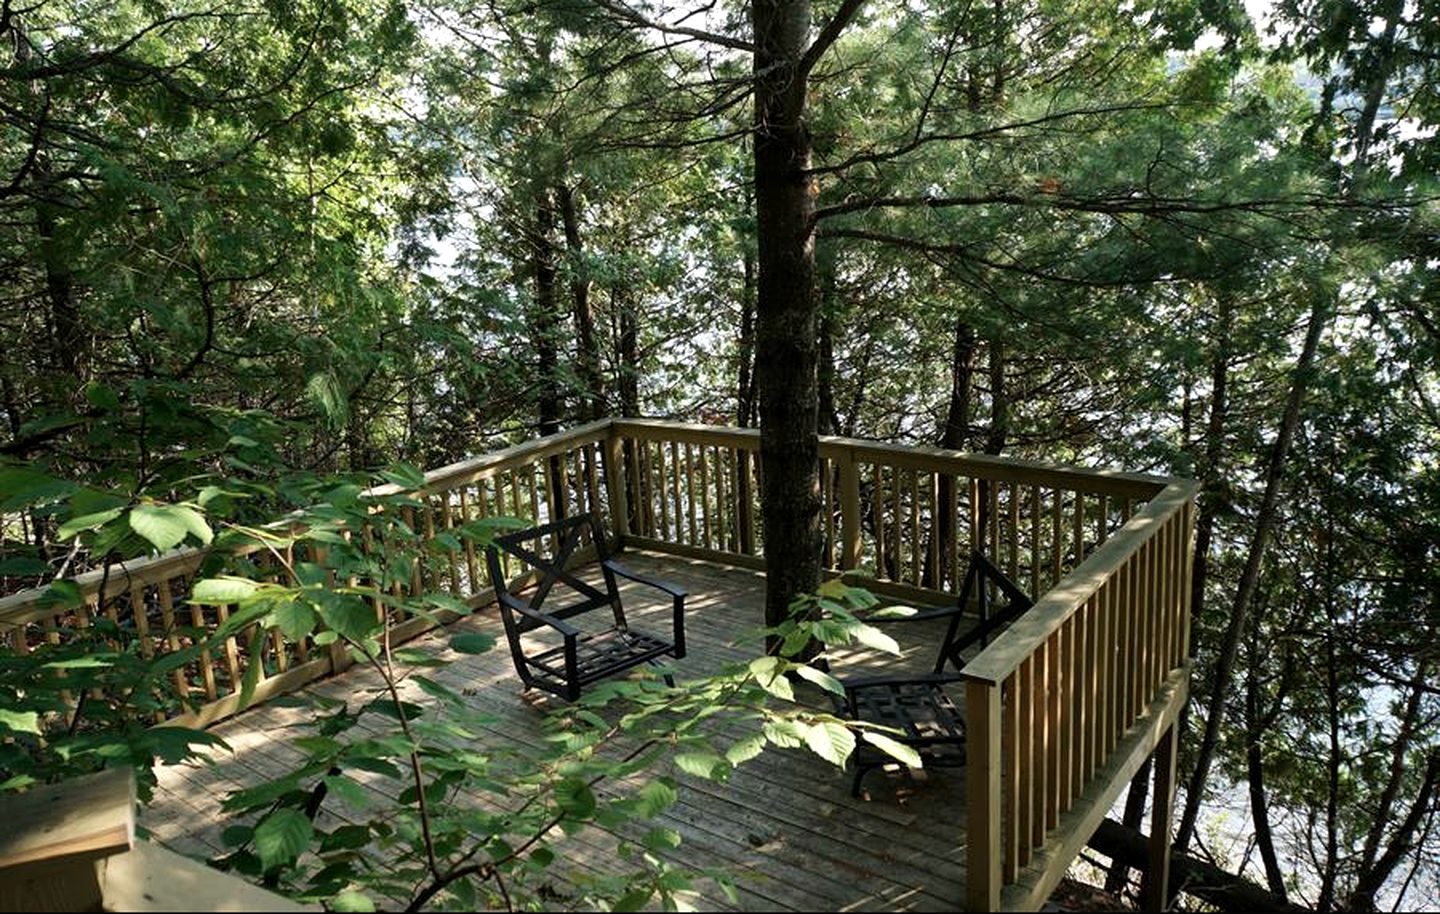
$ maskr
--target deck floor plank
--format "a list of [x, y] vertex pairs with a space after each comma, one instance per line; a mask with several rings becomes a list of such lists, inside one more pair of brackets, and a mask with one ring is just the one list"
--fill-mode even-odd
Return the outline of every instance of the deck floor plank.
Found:
[[[718, 783], [680, 774], [666, 761], [654, 772], [675, 775], [682, 785], [678, 803], [653, 821], [633, 823], [619, 835], [592, 828], [559, 840], [556, 846], [580, 878], [624, 871], [615, 849], [658, 824], [678, 831], [683, 843], [662, 856], [677, 867], [726, 870], [737, 880], [740, 910], [955, 910], [965, 899], [963, 775], [951, 770], [924, 779], [901, 772], [873, 771], [866, 780], [874, 800], [850, 798], [850, 776], [804, 750], [768, 750]], [[307, 709], [271, 704], [211, 727], [234, 751], [212, 750], [210, 764], [189, 763], [160, 770], [156, 797], [140, 820], [158, 840], [191, 855], [220, 851], [220, 833], [226, 825], [219, 808], [226, 793], [289, 772], [304, 756], [287, 741], [303, 732]], [[686, 623], [690, 654], [674, 666], [681, 677], [707, 674], [759, 655], [760, 642], [743, 638], [761, 626], [765, 579], [757, 571], [632, 551], [622, 561], [640, 573], [676, 582], [689, 589]], [[542, 745], [544, 713], [562, 703], [536, 693], [522, 694], [495, 613], [491, 608], [409, 644], [453, 661], [426, 674], [467, 695], [495, 718], [481, 735], [485, 744], [511, 743], [522, 751]], [[936, 633], [917, 625], [907, 637], [890, 628], [907, 652], [902, 660], [839, 647], [830, 653], [837, 674], [873, 668], [924, 670], [933, 662]], [[659, 593], [625, 583], [626, 609], [633, 627], [668, 634], [670, 606]], [[362, 704], [382, 685], [375, 672], [358, 666], [343, 674], [307, 687], [306, 692]], [[461, 657], [448, 649], [448, 638], [457, 632], [484, 632], [498, 637], [495, 651]], [[702, 881], [699, 908], [724, 910], [733, 907], [718, 890]], [[381, 802], [394, 783], [355, 771], [354, 777]], [[714, 740], [721, 749], [742, 733], [734, 726], [717, 729]], [[638, 780], [600, 786], [603, 796], [623, 796]], [[386, 734], [382, 718], [367, 714], [360, 730]], [[469, 795], [460, 801], [496, 808], [497, 799]], [[574, 883], [557, 875], [557, 892], [574, 892]], [[406, 689], [407, 700], [425, 700], [418, 689]], [[340, 808], [336, 822], [355, 812]], [[818, 689], [807, 700], [820, 701]]]

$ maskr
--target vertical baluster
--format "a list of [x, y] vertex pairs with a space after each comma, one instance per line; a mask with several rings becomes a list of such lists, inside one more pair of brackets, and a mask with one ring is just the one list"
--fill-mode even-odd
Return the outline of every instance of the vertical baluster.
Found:
[[911, 582], [919, 585], [922, 575], [922, 557], [924, 546], [920, 534], [920, 520], [919, 475], [918, 471], [912, 469], [909, 473], [910, 514], [909, 518], [911, 561]]
[[981, 487], [978, 479], [971, 477], [968, 481], [968, 499], [967, 510], [969, 525], [969, 533], [968, 546], [971, 551], [987, 552], [981, 518]]
[[1017, 752], [1016, 827], [1018, 851], [1017, 865], [1023, 867], [1029, 863], [1033, 844], [1034, 782], [1034, 768], [1033, 759], [1035, 730], [1034, 703], [1034, 655], [1022, 660], [1016, 671], [1018, 685], [1017, 706]]
[[1030, 487], [1031, 496], [1030, 513], [1031, 526], [1030, 533], [1030, 593], [1033, 599], [1038, 600], [1041, 594], [1041, 572], [1042, 562], [1041, 539], [1042, 505], [1041, 491], [1039, 485], [1034, 485]]
[[1060, 707], [1058, 740], [1060, 747], [1058, 781], [1060, 806], [1059, 810], [1062, 815], [1069, 810], [1074, 793], [1073, 766], [1075, 739], [1075, 721], [1072, 680], [1076, 662], [1074, 628], [1068, 621], [1059, 628], [1061, 653], [1058, 669], [1058, 688]]
[[1095, 541], [1097, 546], [1105, 541], [1109, 535], [1109, 503], [1106, 495], [1100, 494], [1097, 498], [1096, 531]]
[[878, 462], [872, 465], [872, 499], [875, 545], [875, 575], [878, 580], [886, 577], [886, 554], [883, 489], [882, 484], [882, 469]]
[[1045, 735], [1047, 751], [1044, 762], [1045, 770], [1045, 828], [1050, 829], [1057, 827], [1061, 805], [1061, 772], [1063, 764], [1063, 752], [1061, 746], [1062, 691], [1061, 686], [1062, 634], [1058, 629], [1045, 641], [1044, 649], [1046, 684], [1046, 714]]
[[1020, 520], [1020, 489], [1018, 483], [1013, 482], [1007, 487], [1008, 503], [1008, 518], [1009, 574], [1011, 581], [1018, 581], [1020, 577], [1019, 570], [1020, 546], [1019, 533], [1021, 525]]
[[1001, 745], [1002, 767], [1002, 857], [1003, 879], [1006, 884], [1016, 881], [1019, 853], [1018, 802], [1019, 791], [1018, 787], [1020, 762], [1016, 742], [1019, 726], [1019, 702], [1017, 692], [1017, 674], [1013, 673], [1005, 680], [1002, 707]]
[[1003, 567], [1003, 559], [1001, 554], [1002, 544], [1000, 535], [999, 506], [999, 482], [994, 480], [986, 480], [984, 485], [985, 491], [987, 525], [988, 529], [987, 538], [988, 548], [994, 551], [991, 557], [997, 567]]
[[681, 463], [679, 457], [679, 443], [673, 440], [668, 443], [670, 448], [671, 486], [671, 494], [674, 506], [674, 529], [672, 542], [680, 543], [684, 541], [683, 530], [684, 506], [681, 496]]
[[697, 537], [695, 470], [691, 444], [687, 442], [684, 446], [685, 462], [685, 487], [687, 510], [689, 544], [693, 546], [699, 545]]
[[654, 467], [655, 481], [655, 494], [658, 501], [659, 513], [659, 538], [671, 542], [670, 517], [668, 502], [667, 470], [665, 456], [664, 441], [656, 441], [654, 450], [655, 454]]
[[835, 542], [834, 503], [832, 488], [832, 462], [829, 458], [821, 457], [820, 466], [823, 521], [823, 541], [822, 562], [823, 568], [834, 568], [839, 564], [835, 557]]
[[[1052, 556], [1051, 578], [1048, 586], [1053, 587], [1058, 583], [1062, 575], [1063, 567], [1064, 545], [1063, 510], [1064, 490], [1055, 487], [1052, 491], [1052, 514], [1051, 518]], [[1038, 592], [1035, 597], [1039, 597]]]
[[[176, 627], [173, 592], [170, 583], [171, 579], [167, 577], [157, 583], [157, 595], [163, 627], [163, 633], [168, 653], [176, 653], [181, 647]], [[178, 695], [182, 701], [189, 701], [189, 689], [184, 667], [173, 670], [172, 675]], [[23, 627], [17, 630], [20, 635], [18, 648], [22, 654], [25, 643]]]
[[903, 486], [899, 467], [890, 467], [892, 491], [893, 526], [892, 530], [893, 572], [892, 579], [899, 582], [904, 578], [903, 512], [902, 508], [903, 494]]
[[700, 485], [701, 507], [703, 521], [704, 545], [707, 549], [713, 548], [713, 533], [715, 528], [713, 520], [713, 513], [710, 506], [709, 464], [706, 447], [702, 444], [697, 446], [698, 450], [698, 460], [700, 471]]
[[[218, 700], [218, 692], [214, 667], [214, 659], [209, 648], [205, 648], [200, 652], [199, 665], [207, 702], [212, 702]], [[202, 605], [191, 603], [190, 612], [192, 625], [196, 630], [196, 638], [203, 641], [210, 630], [206, 623]]]
[[1102, 646], [1099, 641], [1100, 597], [1093, 593], [1087, 601], [1085, 611], [1085, 703], [1087, 710], [1085, 741], [1086, 752], [1083, 779], [1087, 783], [1092, 779], [1101, 762], [1102, 756], [1101, 741], [1102, 725], [1099, 707], [1101, 695], [1099, 678], [1100, 674]]
[[[467, 584], [462, 596], [468, 598], [480, 593], [477, 556], [473, 539], [469, 536], [463, 536], [462, 540], [464, 547]], [[466, 527], [475, 519], [469, 494], [470, 486], [462, 486], [459, 491], [459, 508], [462, 527]]]
[[930, 514], [927, 539], [930, 545], [927, 559], [932, 570], [929, 586], [938, 589], [945, 589], [945, 585], [941, 557], [944, 546], [941, 540], [939, 519], [944, 508], [940, 505], [940, 481], [938, 472], [927, 473]]
[[948, 546], [950, 551], [950, 590], [958, 593], [962, 585], [962, 573], [960, 560], [959, 531], [960, 520], [959, 513], [959, 496], [960, 478], [952, 475], [951, 484], [948, 488], [948, 502], [946, 508], [952, 532]]
[[1084, 540], [1085, 495], [1077, 490], [1074, 494], [1073, 536], [1074, 542], [1074, 563], [1071, 568], [1077, 567], [1083, 562], [1086, 556]]

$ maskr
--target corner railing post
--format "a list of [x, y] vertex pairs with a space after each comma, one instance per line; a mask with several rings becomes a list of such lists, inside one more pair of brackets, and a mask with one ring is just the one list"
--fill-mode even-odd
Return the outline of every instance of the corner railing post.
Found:
[[624, 539], [630, 535], [626, 477], [623, 454], [623, 433], [612, 423], [604, 443], [605, 452], [604, 463], [605, 483], [617, 549], [623, 546]]
[[852, 570], [859, 566], [862, 546], [861, 535], [861, 516], [859, 474], [854, 451], [847, 447], [835, 460], [839, 470], [840, 500], [842, 519], [842, 546], [839, 557], [841, 570]]
[[966, 909], [970, 911], [995, 911], [999, 909], [1002, 883], [1001, 800], [1001, 688], [996, 684], [981, 680], [971, 679], [966, 682], [967, 749], [966, 782], [968, 823], [967, 828], [967, 888]]

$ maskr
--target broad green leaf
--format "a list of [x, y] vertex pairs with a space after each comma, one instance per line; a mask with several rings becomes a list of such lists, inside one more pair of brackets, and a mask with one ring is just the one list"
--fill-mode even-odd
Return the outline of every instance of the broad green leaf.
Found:
[[638, 792], [637, 798], [639, 802], [637, 808], [640, 815], [645, 818], [652, 818], [672, 806], [678, 800], [678, 793], [672, 780], [667, 778], [660, 778], [646, 783]]
[[120, 655], [113, 653], [97, 653], [86, 656], [48, 662], [44, 664], [42, 668], [60, 670], [83, 669], [106, 668], [114, 665], [115, 661]]
[[13, 556], [0, 561], [0, 575], [7, 576], [26, 576], [45, 575], [50, 572], [50, 566], [45, 562], [37, 558], [25, 556]]
[[319, 613], [326, 626], [352, 642], [363, 642], [382, 626], [373, 608], [359, 599], [339, 599], [320, 605]]
[[842, 696], [845, 694], [843, 685], [832, 676], [814, 667], [806, 665], [802, 665], [795, 668], [796, 673], [801, 677], [832, 693]]
[[766, 740], [764, 735], [757, 734], [735, 743], [726, 750], [726, 759], [733, 765], [737, 766], [758, 756], [762, 753]]
[[189, 599], [190, 603], [217, 605], [235, 603], [252, 596], [259, 587], [258, 583], [242, 578], [227, 576], [200, 580], [194, 585]]
[[34, 711], [17, 711], [0, 708], [0, 725], [12, 731], [40, 734], [41, 730], [39, 723], [38, 713]]
[[568, 778], [556, 783], [554, 790], [557, 803], [564, 812], [573, 819], [585, 819], [593, 815], [596, 807], [596, 800], [589, 786], [583, 780]]
[[176, 547], [190, 531], [189, 523], [182, 516], [177, 506], [165, 505], [140, 505], [131, 510], [128, 519], [129, 525], [134, 532], [149, 542], [160, 552]]
[[80, 533], [104, 525], [123, 514], [124, 508], [113, 508], [72, 518], [61, 524], [57, 531], [58, 538], [63, 541], [71, 538]]
[[332, 776], [328, 775], [322, 779], [326, 785], [334, 795], [357, 810], [363, 810], [369, 807], [371, 803], [371, 796], [367, 790], [357, 782], [344, 775]]
[[480, 654], [490, 651], [495, 646], [495, 639], [492, 635], [477, 633], [467, 633], [453, 636], [450, 641], [450, 647], [457, 652], [467, 654]]
[[637, 912], [643, 910], [650, 901], [653, 895], [653, 890], [648, 888], [636, 888], [626, 891], [613, 905], [611, 910], [615, 912]]
[[330, 900], [329, 909], [333, 911], [350, 912], [372, 912], [376, 910], [374, 903], [367, 895], [355, 890], [347, 890], [336, 895]]
[[681, 834], [670, 828], [657, 827], [650, 830], [642, 837], [642, 844], [651, 850], [659, 852], [664, 850], [678, 848], [682, 842]]
[[84, 601], [84, 596], [80, 587], [73, 580], [64, 579], [51, 582], [36, 602], [41, 607], [57, 607], [70, 608], [80, 606]]
[[814, 723], [805, 728], [805, 740], [807, 745], [815, 754], [839, 767], [843, 767], [854, 749], [856, 741], [854, 733], [842, 724], [830, 722]]
[[318, 616], [312, 607], [298, 600], [288, 600], [275, 605], [267, 618], [267, 626], [278, 628], [290, 641], [298, 641], [314, 629], [318, 620]]
[[307, 849], [313, 833], [312, 822], [304, 815], [295, 809], [281, 808], [271, 812], [254, 829], [254, 847], [261, 861], [263, 869], [267, 871], [279, 865], [292, 861]]
[[861, 737], [898, 761], [912, 768], [922, 768], [922, 759], [916, 750], [909, 746], [905, 745], [886, 735], [868, 730], [861, 732]]
[[803, 728], [794, 720], [778, 719], [767, 722], [763, 728], [764, 735], [769, 742], [781, 748], [797, 748], [804, 744], [805, 736]]
[[731, 766], [727, 760], [713, 753], [707, 752], [690, 752], [677, 754], [674, 760], [677, 767], [690, 774], [699, 777], [713, 780], [717, 778], [717, 769], [722, 773], [729, 771]]
[[0, 512], [10, 512], [32, 505], [52, 502], [78, 489], [74, 483], [54, 478], [42, 472], [25, 468], [0, 469], [0, 493], [4, 493], [0, 502]]
[[897, 643], [893, 638], [872, 626], [862, 624], [853, 629], [853, 635], [856, 641], [868, 647], [898, 656], [901, 652]]

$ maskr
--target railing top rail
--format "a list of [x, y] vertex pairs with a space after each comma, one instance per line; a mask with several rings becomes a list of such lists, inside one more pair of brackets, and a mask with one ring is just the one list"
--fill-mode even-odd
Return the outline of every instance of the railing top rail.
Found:
[[[427, 472], [424, 487], [427, 491], [440, 491], [479, 480], [514, 465], [564, 452], [579, 443], [603, 440], [610, 428], [610, 420], [604, 419], [553, 435], [512, 446]], [[113, 562], [106, 568], [96, 568], [71, 578], [86, 599], [95, 597], [103, 586], [107, 596], [191, 572], [198, 567], [208, 550], [187, 546], [152, 557]], [[0, 625], [11, 626], [22, 625], [54, 615], [54, 608], [38, 606], [36, 601], [44, 588], [33, 588], [0, 598]], [[383, 485], [368, 489], [366, 494], [379, 496], [398, 493], [401, 486]], [[281, 518], [273, 523], [283, 523], [287, 518]]]
[[[942, 469], [961, 475], [1049, 485], [1061, 488], [1080, 489], [1089, 493], [1148, 499], [1176, 480], [1170, 477], [1132, 473], [1110, 468], [1081, 468], [1053, 462], [987, 455], [922, 445], [904, 445], [835, 436], [820, 436], [821, 453], [832, 457], [843, 451], [855, 456], [916, 469]], [[618, 418], [613, 420], [614, 431], [648, 437], [664, 437], [684, 441], [724, 444], [755, 450], [759, 448], [759, 429], [672, 422], [654, 419]]]
[[1157, 529], [1194, 497], [1197, 487], [1191, 480], [1174, 480], [1158, 495], [1152, 499], [1123, 526], [1106, 540], [1076, 568], [1067, 574], [1028, 611], [1017, 620], [960, 672], [965, 678], [998, 686], [1062, 626], [1103, 583], [1150, 539]]

